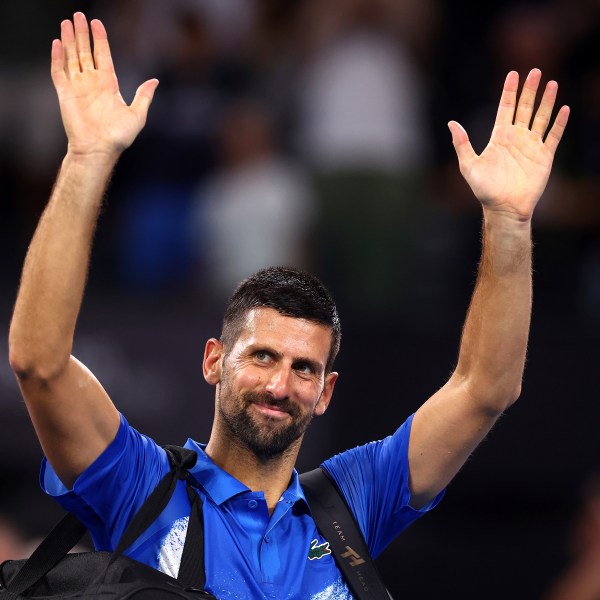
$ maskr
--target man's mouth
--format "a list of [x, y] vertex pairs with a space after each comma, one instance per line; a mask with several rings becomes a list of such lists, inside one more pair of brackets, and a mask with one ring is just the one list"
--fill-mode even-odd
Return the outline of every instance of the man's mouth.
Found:
[[253, 402], [252, 404], [256, 409], [257, 411], [266, 416], [273, 418], [281, 419], [285, 418], [288, 414], [288, 412], [282, 408], [275, 405], [270, 404], [261, 402]]

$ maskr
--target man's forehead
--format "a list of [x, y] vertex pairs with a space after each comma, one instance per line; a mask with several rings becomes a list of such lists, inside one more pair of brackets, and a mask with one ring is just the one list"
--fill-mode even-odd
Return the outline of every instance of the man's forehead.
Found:
[[267, 307], [258, 307], [250, 309], [246, 312], [242, 320], [242, 333], [250, 334], [254, 331], [261, 329], [269, 331], [275, 331], [283, 327], [290, 329], [305, 331], [320, 331], [330, 333], [332, 329], [324, 324], [311, 320], [299, 317], [284, 315], [279, 312], [275, 309]]
[[312, 348], [318, 351], [321, 345], [323, 349], [328, 354], [332, 336], [331, 328], [324, 324], [302, 318], [283, 315], [273, 308], [259, 307], [247, 311], [242, 321], [242, 326], [237, 341], [244, 344], [260, 343], [265, 341], [292, 343]]

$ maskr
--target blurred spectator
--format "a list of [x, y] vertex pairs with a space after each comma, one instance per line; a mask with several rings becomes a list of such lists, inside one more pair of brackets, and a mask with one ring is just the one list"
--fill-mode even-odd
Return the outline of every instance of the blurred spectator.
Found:
[[131, 0], [124, 4], [116, 0], [103, 0], [95, 3], [93, 15], [110, 23], [111, 43], [122, 88], [126, 87], [127, 95], [133, 94], [141, 76], [149, 77], [167, 71], [180, 60], [182, 25], [182, 16], [190, 22], [201, 22], [206, 30], [198, 39], [201, 44], [209, 36], [219, 57], [236, 56], [238, 60], [253, 32], [256, 8], [254, 0], [172, 0], [166, 3], [159, 0]]
[[300, 145], [307, 161], [319, 171], [366, 169], [387, 172], [405, 171], [423, 165], [428, 142], [423, 134], [424, 106], [424, 91], [420, 75], [403, 41], [394, 37], [392, 13], [385, 2], [369, 0], [337, 0], [330, 3], [308, 2], [309, 13], [305, 21], [308, 57], [303, 73], [299, 103], [300, 113]]
[[597, 600], [600, 596], [600, 477], [596, 476], [588, 481], [583, 490], [583, 502], [575, 524], [572, 530], [569, 542], [569, 549], [572, 556], [571, 563], [555, 582], [549, 593], [545, 596], [545, 600]]
[[[131, 289], [160, 291], [168, 289], [187, 287], [192, 277], [192, 254], [187, 234], [194, 186], [210, 174], [217, 164], [215, 129], [222, 103], [244, 85], [243, 69], [239, 70], [236, 77], [228, 77], [235, 59], [224, 59], [216, 31], [205, 3], [180, 1], [168, 4], [152, 2], [137, 6], [137, 13], [129, 7], [130, 20], [140, 19], [130, 38], [123, 32], [123, 42], [154, 46], [149, 58], [156, 71], [152, 72], [161, 82], [153, 103], [151, 117], [145, 132], [145, 144], [133, 148], [124, 158], [120, 183], [121, 194], [117, 193], [118, 267], [122, 282]], [[136, 76], [136, 85], [143, 80], [142, 76]]]
[[[392, 3], [379, 0], [340, 0], [326, 2], [308, 1], [304, 24], [306, 56], [301, 78], [299, 100], [298, 143], [305, 161], [315, 170], [319, 205], [319, 222], [314, 253], [316, 269], [329, 283], [343, 310], [370, 307], [373, 312], [391, 313], [407, 297], [405, 284], [418, 260], [414, 239], [423, 237], [423, 231], [413, 235], [424, 203], [424, 170], [428, 163], [428, 142], [424, 122], [428, 100], [424, 83], [407, 40], [397, 35], [399, 16], [422, 15], [419, 11], [398, 11]], [[430, 31], [430, 24], [419, 19], [414, 23], [403, 22], [404, 31], [422, 26], [421, 32]], [[391, 278], [387, 265], [393, 255], [395, 267]], [[402, 2], [405, 7], [420, 2]]]
[[207, 271], [201, 278], [208, 284], [204, 287], [221, 301], [239, 281], [261, 268], [273, 265], [306, 266], [306, 235], [314, 216], [313, 197], [308, 183], [302, 171], [281, 155], [277, 148], [275, 129], [265, 107], [255, 101], [245, 100], [234, 104], [223, 116], [219, 133], [220, 149], [224, 165], [198, 192], [192, 230], [192, 234], [199, 261]]
[[[450, 116], [464, 125], [477, 152], [481, 151], [489, 136], [489, 122], [496, 111], [489, 99], [495, 96], [491, 89], [508, 70], [517, 70], [523, 79], [532, 67], [541, 67], [545, 81], [553, 79], [559, 82], [558, 105], [568, 103], [572, 108], [568, 132], [535, 218], [537, 315], [548, 315], [554, 324], [567, 323], [569, 328], [579, 322], [589, 330], [600, 325], [600, 312], [598, 275], [600, 268], [598, 236], [600, 216], [598, 165], [600, 161], [600, 105], [599, 28], [600, 6], [591, 0], [576, 0], [576, 4], [562, 0], [546, 2], [512, 2], [494, 5], [485, 22], [475, 21], [487, 34], [474, 55], [470, 38], [454, 35], [461, 17], [448, 10], [448, 28], [447, 51], [448, 61], [469, 67], [458, 70], [446, 61], [440, 69], [437, 114], [439, 130]], [[451, 209], [475, 220], [480, 217], [455, 167], [455, 159], [443, 136], [436, 143], [441, 165], [436, 174], [436, 196]], [[457, 53], [456, 39], [465, 46]], [[475, 247], [469, 260], [475, 260]]]

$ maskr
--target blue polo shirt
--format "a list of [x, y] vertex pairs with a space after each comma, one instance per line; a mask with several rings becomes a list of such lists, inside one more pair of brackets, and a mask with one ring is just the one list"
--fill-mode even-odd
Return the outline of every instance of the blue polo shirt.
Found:
[[[198, 491], [203, 500], [205, 548], [206, 589], [221, 599], [343, 600], [352, 598], [329, 550], [327, 542], [317, 531], [295, 470], [272, 515], [269, 514], [263, 492], [254, 492], [212, 462], [204, 451], [204, 446], [189, 439], [184, 446], [198, 452], [198, 460], [191, 472], [198, 483]], [[66, 509], [77, 515], [88, 526], [97, 550], [110, 550], [114, 548], [132, 517], [169, 469], [166, 453], [154, 441], [138, 432], [122, 416], [117, 436], [99, 458], [79, 476], [71, 490], [66, 490], [45, 458], [42, 464], [41, 484], [45, 492], [54, 497]], [[412, 416], [392, 436], [339, 454], [323, 464], [338, 483], [360, 526], [373, 556], [377, 556], [396, 535], [422, 514], [437, 504], [442, 494], [420, 512], [411, 508], [408, 484], [408, 445]], [[126, 552], [129, 556], [176, 577], [185, 539], [190, 507], [184, 483], [180, 482], [171, 501], [160, 516]]]

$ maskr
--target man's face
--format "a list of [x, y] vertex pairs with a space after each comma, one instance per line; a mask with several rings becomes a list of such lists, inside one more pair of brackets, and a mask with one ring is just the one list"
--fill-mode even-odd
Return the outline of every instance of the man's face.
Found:
[[324, 374], [331, 343], [331, 331], [327, 326], [296, 318], [284, 316], [272, 309], [258, 308], [247, 312], [245, 324], [237, 340], [221, 359], [217, 390], [217, 417], [225, 429], [224, 433], [251, 450], [260, 460], [267, 460], [281, 455], [301, 439], [314, 415], [322, 415], [329, 403], [337, 373]]

